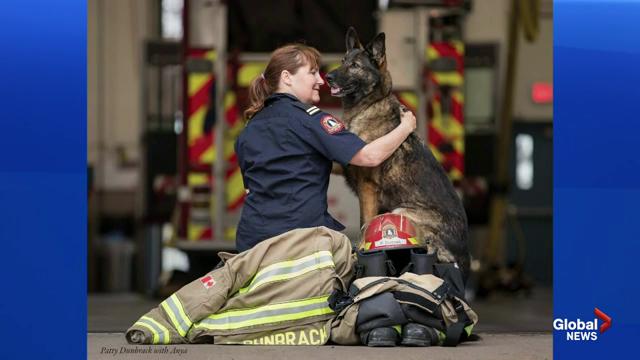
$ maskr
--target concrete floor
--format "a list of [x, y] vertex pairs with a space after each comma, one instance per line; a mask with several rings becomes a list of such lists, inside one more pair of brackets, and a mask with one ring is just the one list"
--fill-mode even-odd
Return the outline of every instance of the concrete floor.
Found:
[[[552, 332], [552, 292], [550, 288], [536, 288], [530, 297], [519, 296], [495, 295], [488, 299], [480, 301], [472, 301], [471, 305], [480, 318], [475, 331], [495, 333]], [[126, 294], [93, 294], [88, 296], [88, 332], [123, 332], [142, 315], [160, 303], [161, 299], [150, 299], [138, 294], [124, 293]]]
[[[387, 360], [400, 359], [404, 360], [447, 359], [463, 360], [468, 359], [517, 360], [532, 359], [552, 359], [552, 334], [481, 334], [482, 340], [471, 343], [466, 343], [454, 348], [435, 347], [427, 348], [408, 348], [404, 347], [384, 348], [370, 348], [362, 346], [256, 346], [190, 345], [144, 346], [128, 345], [121, 333], [89, 333], [88, 338], [88, 359], [164, 359], [213, 359], [217, 360], [228, 359], [240, 360], [247, 359], [302, 359], [306, 360], [325, 359], [350, 359]], [[147, 353], [132, 353], [136, 351], [147, 351]]]
[[[290, 359], [303, 358], [307, 360], [320, 359], [359, 358], [392, 360], [395, 356], [404, 359], [497, 359], [552, 359], [552, 293], [550, 288], [536, 288], [530, 297], [498, 295], [482, 301], [475, 301], [470, 304], [479, 315], [479, 323], [475, 330], [481, 337], [480, 341], [462, 344], [456, 348], [406, 348], [402, 347], [390, 348], [370, 348], [359, 346], [294, 347], [278, 346], [253, 347], [249, 346], [195, 345], [143, 346], [128, 345], [122, 333], [144, 313], [158, 305], [161, 299], [149, 299], [137, 294], [93, 294], [88, 296], [88, 359], [107, 359], [115, 356], [119, 359], [145, 359], [170, 358], [195, 359], [250, 359], [261, 358]], [[151, 349], [151, 354], [145, 353], [132, 354], [136, 349], [140, 350]]]

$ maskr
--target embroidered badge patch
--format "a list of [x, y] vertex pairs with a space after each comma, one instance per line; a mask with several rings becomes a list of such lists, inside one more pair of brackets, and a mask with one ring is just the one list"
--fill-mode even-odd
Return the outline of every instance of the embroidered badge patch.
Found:
[[344, 124], [340, 121], [330, 115], [324, 115], [321, 120], [321, 124], [325, 131], [330, 134], [334, 134], [344, 129]]
[[206, 289], [208, 289], [214, 286], [216, 282], [215, 281], [212, 276], [208, 275], [200, 279], [201, 282]]

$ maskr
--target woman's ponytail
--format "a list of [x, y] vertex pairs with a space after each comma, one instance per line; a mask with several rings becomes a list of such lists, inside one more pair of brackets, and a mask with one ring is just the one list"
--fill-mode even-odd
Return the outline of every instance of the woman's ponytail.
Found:
[[274, 90], [269, 86], [263, 74], [252, 80], [248, 90], [249, 94], [249, 99], [250, 103], [249, 107], [245, 110], [244, 115], [246, 120], [250, 120], [254, 115], [264, 107], [264, 102], [268, 96], [272, 94]]

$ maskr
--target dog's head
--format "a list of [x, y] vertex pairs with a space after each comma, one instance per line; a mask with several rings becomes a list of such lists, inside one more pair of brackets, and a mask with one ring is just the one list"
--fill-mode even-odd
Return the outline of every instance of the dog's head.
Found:
[[354, 28], [350, 27], [347, 32], [346, 37], [346, 53], [342, 61], [341, 66], [327, 74], [326, 78], [328, 83], [331, 88], [331, 96], [344, 97], [352, 103], [357, 103], [363, 98], [373, 93], [385, 81], [384, 77], [388, 74], [386, 70], [385, 45], [385, 33], [380, 33], [364, 47], [362, 45]]

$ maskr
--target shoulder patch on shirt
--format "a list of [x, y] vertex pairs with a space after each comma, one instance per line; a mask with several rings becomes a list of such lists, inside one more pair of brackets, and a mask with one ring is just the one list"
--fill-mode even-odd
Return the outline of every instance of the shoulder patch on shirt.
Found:
[[335, 118], [331, 115], [326, 115], [322, 117], [320, 121], [323, 128], [328, 134], [334, 134], [344, 129], [344, 125], [342, 122]]

